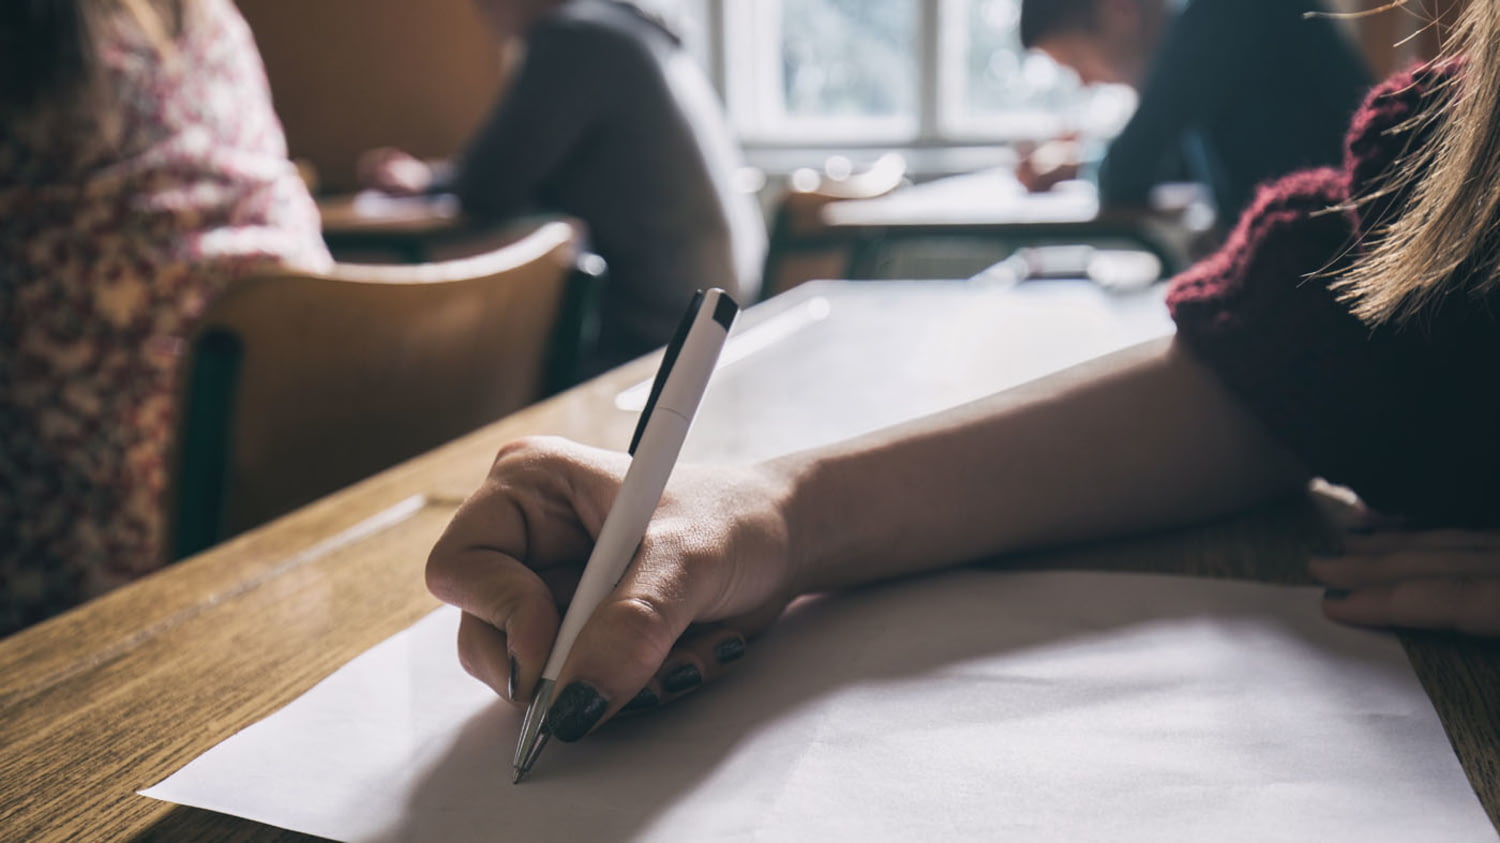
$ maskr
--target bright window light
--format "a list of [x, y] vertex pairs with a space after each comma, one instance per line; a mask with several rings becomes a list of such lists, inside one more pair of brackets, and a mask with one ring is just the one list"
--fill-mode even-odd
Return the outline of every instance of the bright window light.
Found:
[[1082, 87], [1075, 76], [1043, 55], [1021, 49], [1018, 34], [1020, 0], [654, 0], [679, 12], [696, 8], [714, 74], [741, 137], [751, 145], [855, 144], [866, 145], [977, 143], [1048, 138], [1068, 131], [1100, 138], [1116, 133], [1134, 110], [1135, 94], [1125, 86]]

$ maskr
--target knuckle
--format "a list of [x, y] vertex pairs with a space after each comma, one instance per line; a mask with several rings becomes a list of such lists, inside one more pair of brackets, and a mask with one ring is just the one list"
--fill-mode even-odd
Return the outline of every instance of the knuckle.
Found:
[[497, 628], [505, 631], [510, 619], [514, 618], [523, 613], [528, 605], [550, 604], [553, 600], [550, 591], [540, 582], [518, 578], [503, 589], [493, 593], [480, 603], [481, 616]]
[[615, 603], [609, 619], [612, 627], [611, 634], [619, 636], [618, 640], [639, 642], [640, 646], [636, 651], [639, 655], [639, 667], [646, 670], [653, 670], [671, 649], [676, 639], [668, 613], [662, 605], [652, 598], [643, 596], [632, 596]]
[[498, 449], [492, 465], [492, 473], [503, 466], [508, 467], [512, 465], [532, 465], [539, 459], [548, 455], [560, 454], [566, 450], [566, 441], [560, 437], [543, 435], [527, 435], [507, 442]]
[[642, 596], [630, 596], [616, 604], [615, 621], [630, 631], [644, 635], [653, 635], [655, 630], [666, 627], [668, 617], [663, 607], [653, 598]]

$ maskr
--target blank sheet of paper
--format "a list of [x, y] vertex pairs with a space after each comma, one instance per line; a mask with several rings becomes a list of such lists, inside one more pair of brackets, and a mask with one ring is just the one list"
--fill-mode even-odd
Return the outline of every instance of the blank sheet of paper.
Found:
[[277, 713], [220, 744], [144, 795], [341, 840], [750, 840], [1333, 841], [1492, 840], [1496, 837], [1401, 649], [1390, 636], [1335, 627], [1320, 616], [1316, 590], [1156, 576], [1059, 572], [1018, 574], [965, 570], [800, 605], [749, 652], [732, 675], [662, 712], [610, 724], [578, 745], [551, 743], [526, 784], [512, 786], [510, 766], [520, 713], [463, 673], [455, 658], [456, 610], [442, 609], [356, 659]]

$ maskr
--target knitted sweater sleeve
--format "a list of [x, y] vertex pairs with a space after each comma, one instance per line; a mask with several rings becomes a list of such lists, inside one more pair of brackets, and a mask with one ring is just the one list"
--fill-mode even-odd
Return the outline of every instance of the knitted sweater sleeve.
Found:
[[1500, 347], [1500, 332], [1484, 308], [1449, 306], [1434, 314], [1428, 331], [1370, 327], [1353, 316], [1328, 285], [1358, 254], [1362, 238], [1405, 201], [1399, 192], [1366, 199], [1427, 133], [1421, 118], [1454, 69], [1447, 67], [1399, 74], [1373, 90], [1350, 127], [1344, 168], [1298, 172], [1262, 187], [1221, 250], [1173, 280], [1167, 299], [1182, 343], [1228, 386], [1277, 439], [1296, 453], [1312, 473], [1351, 487], [1376, 508], [1420, 522], [1474, 526], [1500, 522], [1500, 438], [1480, 429], [1500, 419], [1494, 386], [1473, 382], [1481, 361]]

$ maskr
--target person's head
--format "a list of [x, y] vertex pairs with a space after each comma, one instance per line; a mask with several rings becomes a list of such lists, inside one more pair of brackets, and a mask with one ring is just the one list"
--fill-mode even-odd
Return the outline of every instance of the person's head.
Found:
[[1464, 71], [1446, 92], [1446, 106], [1434, 116], [1433, 137], [1392, 169], [1392, 175], [1373, 192], [1411, 191], [1405, 207], [1396, 212], [1393, 220], [1378, 220], [1362, 257], [1334, 285], [1360, 318], [1370, 325], [1407, 323], [1445, 298], [1480, 297], [1500, 289], [1500, 36], [1500, 0], [1470, 0], [1457, 27], [1448, 58], [1463, 57]]
[[1163, 0], [1022, 0], [1019, 27], [1021, 43], [1026, 49], [1040, 49], [1060, 64], [1073, 69], [1086, 84], [1122, 83], [1139, 86], [1165, 23], [1166, 12]]
[[97, 72], [98, 40], [112, 27], [132, 27], [165, 53], [183, 26], [192, 0], [6, 0], [0, 3], [0, 115], [9, 120], [34, 121], [61, 116], [94, 116], [100, 107]]

